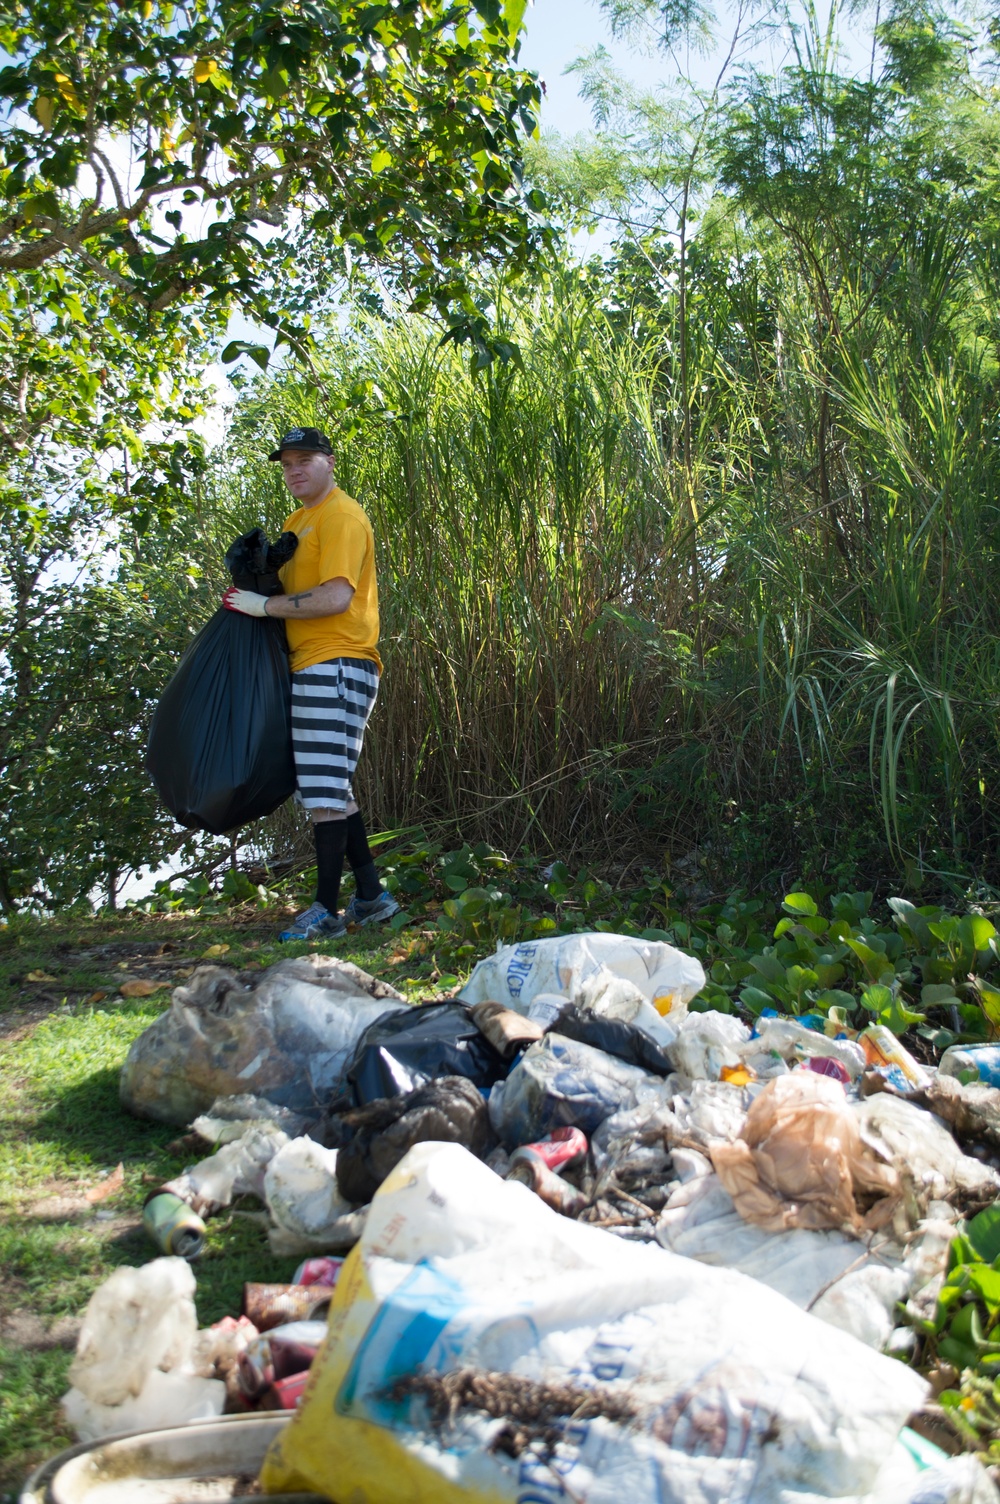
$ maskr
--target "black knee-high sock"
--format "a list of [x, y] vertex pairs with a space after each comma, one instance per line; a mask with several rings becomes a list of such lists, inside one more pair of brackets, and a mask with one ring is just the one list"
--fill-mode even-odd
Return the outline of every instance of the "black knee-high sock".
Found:
[[355, 811], [346, 821], [346, 855], [355, 876], [358, 900], [369, 903], [380, 895], [382, 887], [368, 844], [364, 822], [360, 811]]
[[322, 821], [314, 825], [314, 836], [317, 860], [317, 898], [331, 914], [337, 914], [339, 907], [339, 890], [347, 844], [347, 821], [342, 819]]

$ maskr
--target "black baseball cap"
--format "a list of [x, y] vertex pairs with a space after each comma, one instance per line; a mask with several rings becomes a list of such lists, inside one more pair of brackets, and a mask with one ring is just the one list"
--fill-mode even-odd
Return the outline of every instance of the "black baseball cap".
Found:
[[333, 451], [328, 437], [315, 427], [295, 427], [287, 432], [280, 441], [278, 447], [269, 454], [269, 461], [275, 461], [280, 459], [282, 452], [287, 449], [296, 449], [332, 455]]

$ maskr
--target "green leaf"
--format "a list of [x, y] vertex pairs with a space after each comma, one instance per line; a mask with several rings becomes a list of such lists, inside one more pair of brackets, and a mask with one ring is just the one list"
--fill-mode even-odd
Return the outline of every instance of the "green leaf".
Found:
[[392, 161], [392, 154], [386, 150], [380, 149], [371, 157], [371, 169], [373, 173], [378, 174], [391, 165]]
[[922, 950], [929, 950], [933, 948], [933, 939], [926, 919], [910, 901], [901, 898], [890, 897], [887, 904], [897, 917], [898, 922], [908, 929]]
[[1000, 992], [987, 986], [980, 978], [974, 978], [973, 986], [985, 1014], [995, 1031], [1000, 1031]]
[[924, 985], [921, 989], [921, 1002], [926, 1007], [947, 1006], [959, 1003], [953, 986], [949, 983], [931, 983]]
[[744, 1007], [754, 1016], [759, 1016], [765, 1008], [773, 1008], [775, 1004], [775, 998], [770, 994], [753, 986], [744, 986], [740, 994], [740, 1000]]
[[1000, 1202], [982, 1210], [966, 1224], [965, 1235], [976, 1252], [987, 1264], [993, 1264], [1000, 1256]]
[[797, 892], [786, 895], [782, 902], [782, 906], [788, 913], [813, 917], [818, 916], [818, 909], [814, 900], [806, 893]]
[[885, 977], [891, 978], [893, 974], [893, 969], [885, 954], [873, 949], [862, 941], [852, 938], [846, 938], [846, 943], [859, 959], [865, 971], [871, 980], [878, 982]]

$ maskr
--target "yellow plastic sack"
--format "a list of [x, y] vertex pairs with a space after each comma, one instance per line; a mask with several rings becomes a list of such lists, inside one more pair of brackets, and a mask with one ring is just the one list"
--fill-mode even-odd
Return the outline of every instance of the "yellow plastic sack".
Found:
[[416, 1145], [384, 1183], [336, 1289], [329, 1327], [299, 1412], [272, 1448], [261, 1476], [266, 1491], [315, 1490], [342, 1504], [623, 1504], [772, 1504], [792, 1497], [849, 1498], [857, 1504], [900, 1504], [906, 1493], [880, 1486], [900, 1428], [927, 1391], [919, 1376], [796, 1308], [781, 1295], [740, 1274], [714, 1268], [561, 1217], [520, 1184], [502, 1181], [458, 1144]]

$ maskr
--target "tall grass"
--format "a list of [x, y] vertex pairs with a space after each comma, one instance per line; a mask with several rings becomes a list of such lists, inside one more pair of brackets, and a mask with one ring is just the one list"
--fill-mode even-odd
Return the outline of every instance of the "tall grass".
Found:
[[[325, 396], [288, 373], [261, 383], [245, 401], [217, 484], [216, 517], [275, 526], [286, 508], [278, 483], [255, 456], [290, 420], [319, 422], [338, 432], [338, 479], [370, 512], [378, 543], [385, 675], [361, 774], [367, 810], [382, 826], [431, 825], [505, 846], [663, 867], [700, 847], [721, 881], [811, 874], [842, 882], [973, 872], [998, 883], [1000, 670], [995, 466], [989, 426], [995, 381], [965, 352], [902, 340], [878, 309], [823, 373], [832, 407], [831, 508], [818, 507], [814, 474], [819, 356], [790, 296], [777, 335], [756, 259], [745, 276], [695, 279], [696, 336], [689, 354], [694, 446], [686, 476], [678, 476], [676, 355], [669, 312], [637, 329], [605, 309], [577, 268], [554, 268], [530, 290], [500, 291], [500, 319], [524, 362], [477, 373], [421, 319], [369, 318], [326, 344]], [[365, 410], [348, 425], [338, 395], [365, 381], [373, 384]]]

